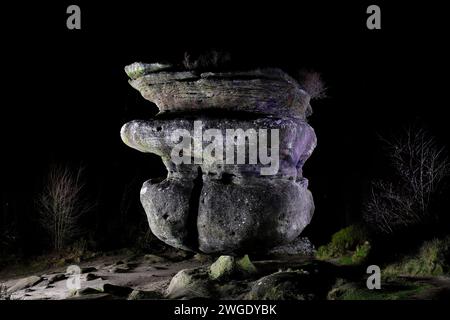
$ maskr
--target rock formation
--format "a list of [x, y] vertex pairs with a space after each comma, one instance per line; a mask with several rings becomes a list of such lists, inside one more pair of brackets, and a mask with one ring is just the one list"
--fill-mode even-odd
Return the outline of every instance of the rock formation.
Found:
[[[138, 90], [144, 98], [156, 104], [160, 111], [152, 120], [131, 121], [123, 126], [121, 132], [122, 140], [129, 146], [143, 152], [153, 153], [161, 157], [168, 171], [167, 177], [163, 180], [148, 180], [141, 189], [141, 201], [145, 209], [152, 232], [160, 239], [173, 247], [211, 254], [241, 254], [253, 252], [265, 252], [274, 247], [289, 243], [297, 238], [310, 221], [314, 210], [314, 206], [307, 179], [303, 177], [302, 167], [316, 146], [316, 135], [305, 119], [310, 113], [309, 96], [295, 80], [279, 69], [265, 69], [241, 72], [212, 72], [176, 71], [169, 65], [135, 63], [125, 68], [132, 87]], [[267, 155], [279, 160], [274, 171], [264, 175], [263, 170], [269, 166], [267, 162], [255, 161], [256, 156], [250, 152], [267, 145]], [[174, 161], [174, 154], [178, 155], [180, 139], [174, 139], [173, 133], [178, 131], [192, 134], [183, 141], [188, 143], [180, 154], [186, 162]], [[246, 135], [242, 140], [235, 136], [229, 141], [227, 134], [230, 129], [248, 133], [256, 133], [256, 139]], [[223, 159], [222, 155], [232, 155], [235, 160], [239, 157], [239, 150], [245, 150], [245, 162], [233, 162]], [[204, 139], [208, 132], [214, 132], [214, 138]], [[214, 141], [216, 149], [210, 153]], [[256, 155], [261, 158], [261, 149]], [[278, 136], [270, 134], [276, 131]]]

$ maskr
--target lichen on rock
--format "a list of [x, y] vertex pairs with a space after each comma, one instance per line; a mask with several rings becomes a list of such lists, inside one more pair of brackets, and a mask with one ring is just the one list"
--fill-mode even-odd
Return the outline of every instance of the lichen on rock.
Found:
[[234, 276], [248, 276], [253, 274], [257, 272], [256, 267], [252, 263], [247, 255], [238, 258], [231, 256], [221, 256], [210, 266], [209, 271], [209, 275], [212, 280], [219, 280], [228, 279]]

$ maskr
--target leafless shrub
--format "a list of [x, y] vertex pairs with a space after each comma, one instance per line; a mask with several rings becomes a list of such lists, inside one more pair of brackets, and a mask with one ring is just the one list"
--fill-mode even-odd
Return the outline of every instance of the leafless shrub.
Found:
[[423, 129], [410, 127], [406, 130], [404, 134], [398, 138], [391, 141], [386, 141], [390, 151], [389, 155], [396, 170], [410, 194], [414, 196], [414, 200], [418, 204], [421, 211], [426, 212], [430, 203], [431, 197], [440, 185], [443, 179], [448, 175], [449, 163], [443, 147], [439, 147], [434, 138]]
[[401, 228], [406, 228], [434, 218], [434, 213], [429, 210], [433, 195], [438, 191], [444, 179], [449, 173], [449, 162], [446, 156], [443, 147], [439, 147], [434, 138], [423, 129], [411, 127], [406, 129], [403, 135], [391, 140], [383, 139], [388, 147], [388, 155], [399, 178], [395, 184], [381, 181], [373, 184], [370, 197], [366, 205], [364, 216], [366, 221], [383, 233], [392, 233]]
[[387, 183], [382, 181], [378, 181], [373, 184], [371, 192], [370, 198], [366, 204], [365, 220], [377, 229], [384, 233], [393, 233], [399, 228], [418, 223], [420, 218], [414, 208], [414, 204], [413, 200], [408, 194], [401, 191], [398, 186], [395, 186], [391, 183]]
[[184, 67], [188, 70], [207, 69], [214, 69], [227, 63], [230, 61], [230, 57], [229, 53], [213, 50], [204, 53], [197, 56], [192, 55], [185, 51], [183, 63]]
[[82, 168], [78, 168], [75, 172], [66, 166], [55, 166], [50, 170], [45, 187], [38, 199], [40, 218], [41, 223], [51, 237], [53, 244], [53, 248], [57, 251], [63, 249], [69, 240], [79, 233], [78, 221], [80, 216], [90, 211], [95, 206], [82, 195], [86, 185], [82, 179]]
[[327, 88], [321, 74], [315, 71], [303, 69], [299, 73], [299, 82], [305, 91], [310, 95], [311, 99], [317, 100], [327, 98]]

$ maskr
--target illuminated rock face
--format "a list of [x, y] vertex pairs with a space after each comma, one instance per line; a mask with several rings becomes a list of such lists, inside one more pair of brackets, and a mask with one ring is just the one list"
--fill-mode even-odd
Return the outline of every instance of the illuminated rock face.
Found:
[[[216, 73], [208, 72], [199, 74], [191, 71], [172, 72], [169, 65], [157, 64], [137, 64], [125, 67], [132, 86], [141, 92], [143, 97], [155, 103], [161, 111], [154, 119], [145, 121], [132, 121], [122, 126], [121, 137], [127, 145], [142, 152], [154, 153], [161, 157], [168, 171], [166, 179], [145, 182], [141, 190], [141, 201], [147, 214], [151, 230], [159, 239], [172, 246], [182, 249], [214, 254], [239, 254], [253, 252], [265, 252], [276, 246], [286, 244], [297, 238], [312, 218], [314, 206], [307, 179], [303, 177], [302, 167], [317, 145], [314, 131], [305, 120], [310, 111], [309, 95], [291, 78], [279, 69], [269, 69], [241, 72]], [[191, 134], [185, 140], [173, 136], [177, 131]], [[232, 135], [240, 129], [244, 134], [243, 140]], [[244, 161], [238, 162], [240, 151], [245, 153]], [[179, 154], [180, 140], [185, 142], [183, 151]], [[181, 155], [190, 160], [180, 162]], [[216, 146], [211, 153], [211, 146]]]

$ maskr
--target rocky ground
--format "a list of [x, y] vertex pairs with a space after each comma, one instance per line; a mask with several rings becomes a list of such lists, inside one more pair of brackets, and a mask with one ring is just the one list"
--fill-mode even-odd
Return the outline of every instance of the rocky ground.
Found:
[[365, 286], [366, 275], [360, 267], [341, 266], [298, 255], [249, 260], [246, 256], [239, 258], [223, 256], [216, 260], [206, 255], [189, 255], [179, 251], [164, 255], [142, 254], [136, 255], [125, 251], [115, 254], [107, 254], [95, 257], [79, 264], [81, 271], [80, 280], [81, 289], [68, 289], [67, 282], [71, 275], [67, 273], [67, 265], [34, 272], [14, 272], [14, 267], [0, 272], [1, 294], [2, 299], [23, 300], [98, 299], [190, 299], [197, 298], [230, 299], [268, 299], [273, 300], [286, 299], [291, 300], [354, 299], [448, 299], [450, 295], [450, 279], [446, 277], [431, 277], [427, 278], [401, 277], [388, 279], [383, 281], [381, 290], [368, 290]]

